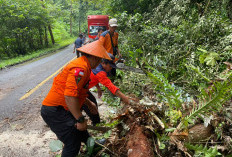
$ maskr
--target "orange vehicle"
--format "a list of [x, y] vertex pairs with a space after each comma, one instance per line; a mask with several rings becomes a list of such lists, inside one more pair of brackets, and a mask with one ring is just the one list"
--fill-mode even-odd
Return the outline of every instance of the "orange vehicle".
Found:
[[103, 28], [103, 31], [108, 30], [108, 28], [109, 16], [107, 15], [89, 15], [88, 18], [88, 34], [89, 38], [94, 39], [95, 39], [98, 33], [98, 28], [101, 27]]

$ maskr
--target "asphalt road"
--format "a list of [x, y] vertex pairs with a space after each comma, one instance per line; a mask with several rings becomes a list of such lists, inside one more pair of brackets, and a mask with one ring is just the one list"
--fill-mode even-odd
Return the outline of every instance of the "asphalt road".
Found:
[[[12, 118], [20, 113], [25, 106], [34, 104], [30, 102], [32, 102], [39, 97], [44, 97], [50, 89], [54, 76], [50, 79], [46, 79], [53, 74], [76, 56], [73, 52], [73, 45], [71, 45], [57, 52], [43, 57], [38, 59], [4, 69], [0, 71], [0, 120], [7, 118]], [[42, 86], [38, 87], [30, 96], [22, 100], [18, 100], [23, 96], [41, 83], [41, 82], [45, 82]]]

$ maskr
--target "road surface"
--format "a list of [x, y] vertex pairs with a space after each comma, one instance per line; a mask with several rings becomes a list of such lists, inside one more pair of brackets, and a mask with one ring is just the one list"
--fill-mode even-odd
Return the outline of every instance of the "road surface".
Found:
[[[20, 113], [25, 106], [32, 105], [31, 101], [39, 97], [45, 97], [50, 88], [54, 77], [57, 73], [56, 72], [76, 56], [73, 52], [73, 45], [69, 45], [69, 46], [55, 53], [44, 56], [41, 58], [34, 60], [15, 66], [10, 67], [2, 70], [0, 70], [0, 120], [13, 117], [20, 114]], [[27, 93], [31, 94], [25, 96]], [[32, 91], [33, 88], [36, 91]], [[18, 100], [21, 98], [22, 100]]]

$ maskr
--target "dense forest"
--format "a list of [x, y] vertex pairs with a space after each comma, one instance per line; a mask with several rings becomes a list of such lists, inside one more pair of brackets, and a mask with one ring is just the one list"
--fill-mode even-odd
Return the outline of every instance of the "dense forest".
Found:
[[0, 60], [10, 58], [16, 57], [20, 55], [24, 55], [29, 54], [34, 51], [40, 49], [50, 47], [60, 41], [70, 38], [70, 36], [78, 36], [79, 32], [87, 32], [87, 14], [99, 14], [103, 13], [100, 11], [101, 5], [88, 1], [66, 0], [35, 0], [31, 1], [27, 0], [0, 0], [0, 20], [1, 25], [0, 36], [1, 36], [0, 43]]
[[[152, 132], [153, 142], [152, 146], [157, 156], [168, 156], [169, 151], [174, 151], [186, 156], [226, 156], [232, 154], [232, 109], [231, 104], [232, 90], [232, 0], [226, 0], [110, 0], [106, 1], [100, 0], [11, 0], [0, 0], [0, 28], [0, 59], [11, 58], [20, 55], [28, 54], [32, 51], [51, 46], [57, 42], [75, 36], [80, 32], [87, 32], [87, 15], [108, 15], [117, 18], [119, 23], [119, 47], [127, 65], [143, 69], [144, 75], [136, 74], [129, 72], [116, 71], [122, 79], [114, 81], [123, 92], [132, 94], [141, 99], [148, 98], [150, 103], [162, 104], [161, 109], [153, 111], [161, 121], [162, 127], [157, 129], [154, 125], [149, 123], [151, 119], [140, 124], [148, 126]], [[210, 134], [204, 142], [194, 141], [189, 143], [182, 140], [187, 136], [189, 128], [202, 123], [206, 126], [211, 125]], [[115, 98], [105, 97], [105, 101], [111, 102], [112, 106], [121, 103]], [[147, 109], [142, 113], [149, 115], [153, 110]]]

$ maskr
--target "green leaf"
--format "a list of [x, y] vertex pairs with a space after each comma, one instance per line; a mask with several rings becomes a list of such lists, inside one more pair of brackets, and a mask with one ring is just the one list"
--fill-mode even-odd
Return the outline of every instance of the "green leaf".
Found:
[[22, 14], [17, 16], [19, 17], [17, 18], [25, 19], [24, 15]]
[[104, 138], [109, 138], [110, 134], [111, 136], [112, 131], [110, 130], [108, 131], [104, 134]]
[[195, 155], [198, 156], [211, 157], [215, 157], [219, 155], [221, 155], [220, 151], [219, 153], [216, 147], [214, 148], [208, 148], [205, 146], [204, 148], [203, 145], [193, 145], [189, 143], [186, 143], [185, 145], [188, 149], [193, 150], [195, 151]]
[[199, 60], [202, 65], [205, 61], [206, 54], [203, 54], [199, 56]]
[[196, 49], [204, 53], [207, 53], [207, 50], [201, 49], [202, 48], [198, 48]]
[[101, 155], [101, 157], [110, 157], [110, 155], [103, 152]]
[[168, 128], [164, 130], [167, 132], [172, 132], [177, 128]]
[[207, 56], [204, 61], [206, 62], [206, 65], [213, 66], [215, 65], [216, 61], [212, 56]]
[[159, 149], [165, 149], [165, 144], [161, 143], [160, 144]]
[[87, 141], [87, 145], [88, 155], [91, 155], [92, 154], [95, 143], [95, 141], [93, 137], [89, 137]]
[[206, 63], [206, 65], [214, 66], [216, 64], [216, 60], [218, 60], [219, 56], [220, 55], [214, 52], [212, 52], [208, 54], [204, 60]]
[[61, 141], [57, 140], [54, 140], [49, 143], [49, 147], [52, 152], [56, 152], [62, 149], [63, 145]]

